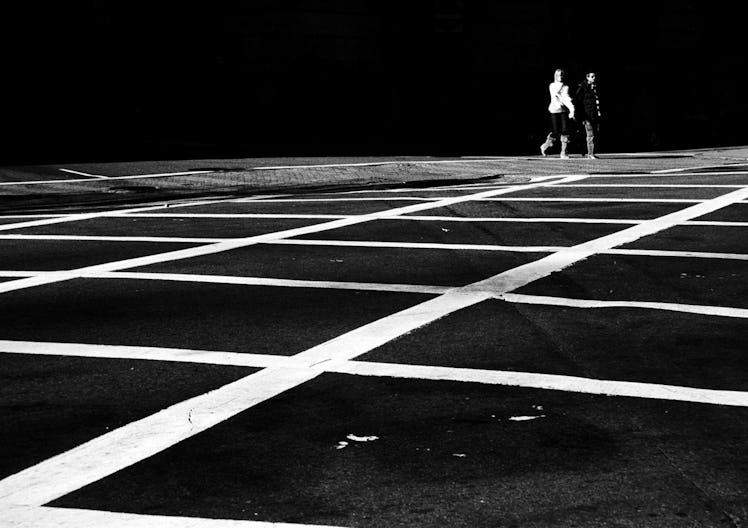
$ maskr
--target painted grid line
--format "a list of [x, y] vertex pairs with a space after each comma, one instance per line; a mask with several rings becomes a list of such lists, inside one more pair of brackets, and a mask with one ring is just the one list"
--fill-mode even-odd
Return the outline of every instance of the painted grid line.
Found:
[[[618, 396], [721, 405], [748, 407], [748, 391], [738, 391], [707, 389], [661, 384], [587, 378], [572, 376], [496, 370], [345, 360], [319, 365], [322, 372], [341, 373], [363, 376], [404, 378], [418, 380], [456, 381], [527, 388], [532, 388], [599, 395]], [[297, 357], [167, 348], [16, 341], [0, 341], [0, 353], [152, 361], [160, 361], [245, 367], [303, 369], [309, 366]]]

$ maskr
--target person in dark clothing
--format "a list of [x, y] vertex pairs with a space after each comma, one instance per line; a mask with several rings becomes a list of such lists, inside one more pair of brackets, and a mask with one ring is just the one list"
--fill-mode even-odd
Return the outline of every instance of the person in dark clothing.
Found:
[[576, 91], [576, 98], [578, 105], [578, 113], [584, 126], [586, 135], [587, 153], [586, 157], [590, 159], [597, 159], [595, 153], [599, 136], [601, 115], [600, 104], [596, 82], [596, 73], [590, 72], [585, 75], [585, 81], [580, 84]]

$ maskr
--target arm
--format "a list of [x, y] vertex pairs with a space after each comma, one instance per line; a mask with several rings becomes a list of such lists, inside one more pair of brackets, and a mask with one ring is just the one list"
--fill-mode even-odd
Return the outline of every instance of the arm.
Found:
[[573, 119], [575, 115], [575, 110], [574, 105], [570, 96], [569, 95], [569, 89], [567, 85], [563, 85], [561, 89], [558, 94], [558, 98], [563, 105], [569, 109], [569, 117]]

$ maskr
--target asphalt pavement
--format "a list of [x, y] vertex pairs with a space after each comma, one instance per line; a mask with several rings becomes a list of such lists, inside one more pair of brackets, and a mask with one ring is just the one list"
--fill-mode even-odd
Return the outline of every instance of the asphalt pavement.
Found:
[[748, 246], [748, 147], [678, 152], [611, 154], [596, 160], [529, 157], [210, 160], [0, 168], [0, 422], [4, 436], [0, 466], [0, 527], [154, 526], [229, 527], [702, 527], [744, 526], [748, 521], [748, 353]]

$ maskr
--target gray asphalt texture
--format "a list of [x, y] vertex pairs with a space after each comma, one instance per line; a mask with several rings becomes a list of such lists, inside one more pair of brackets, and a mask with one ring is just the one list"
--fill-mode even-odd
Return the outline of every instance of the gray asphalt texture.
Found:
[[[50, 506], [142, 514], [363, 527], [739, 527], [748, 524], [748, 408], [460, 382], [325, 373], [135, 464], [55, 500]], [[25, 220], [6, 215], [69, 214], [214, 200], [203, 205], [156, 209], [153, 213], [363, 215], [424, 202], [419, 200], [280, 202], [227, 201], [246, 198], [309, 199], [459, 196], [487, 185], [525, 183], [534, 175], [599, 174], [596, 184], [658, 183], [748, 185], [748, 174], [714, 174], [714, 170], [747, 170], [748, 147], [633, 155], [602, 155], [600, 160], [541, 158], [461, 159], [454, 165], [432, 158], [192, 160], [65, 166], [70, 169], [112, 177], [84, 182], [54, 166], [0, 168], [0, 182], [55, 180], [52, 185], [0, 185], [0, 228]], [[73, 279], [0, 294], [0, 340], [126, 345], [291, 356], [366, 324], [433, 298], [436, 294], [349, 289], [199, 283], [107, 277]], [[357, 361], [522, 372], [748, 392], [747, 319], [634, 308], [573, 308], [487, 300], [415, 329], [359, 357]], [[173, 362], [0, 353], [1, 479], [129, 423], [257, 372], [258, 368]], [[541, 258], [549, 253], [456, 249], [258, 243], [229, 251], [126, 269], [137, 272], [458, 287]], [[13, 235], [48, 235], [212, 238], [247, 237], [326, 222], [332, 219], [105, 217], [0, 231], [0, 286], [23, 276], [25, 272], [67, 270], [203, 245], [197, 242], [13, 239]], [[525, 286], [514, 293], [582, 299], [670, 302], [748, 309], [748, 261], [736, 259], [598, 254]], [[305, 235], [294, 239], [490, 245], [573, 245], [627, 228], [626, 224], [523, 223], [385, 219]], [[480, 201], [426, 210], [414, 215], [450, 217], [652, 219], [693, 205], [688, 203]], [[747, 254], [745, 227], [685, 225], [645, 237], [621, 248]], [[509, 193], [507, 197], [711, 198], [735, 189], [571, 188]], [[748, 204], [737, 203], [697, 220], [747, 222]], [[210, 168], [215, 174], [128, 180], [128, 175], [178, 172]], [[645, 176], [649, 171], [694, 168], [699, 174]], [[475, 185], [474, 190], [429, 191], [429, 185]], [[354, 167], [297, 167], [348, 162], [380, 164]], [[342, 444], [351, 434], [376, 440]]]

